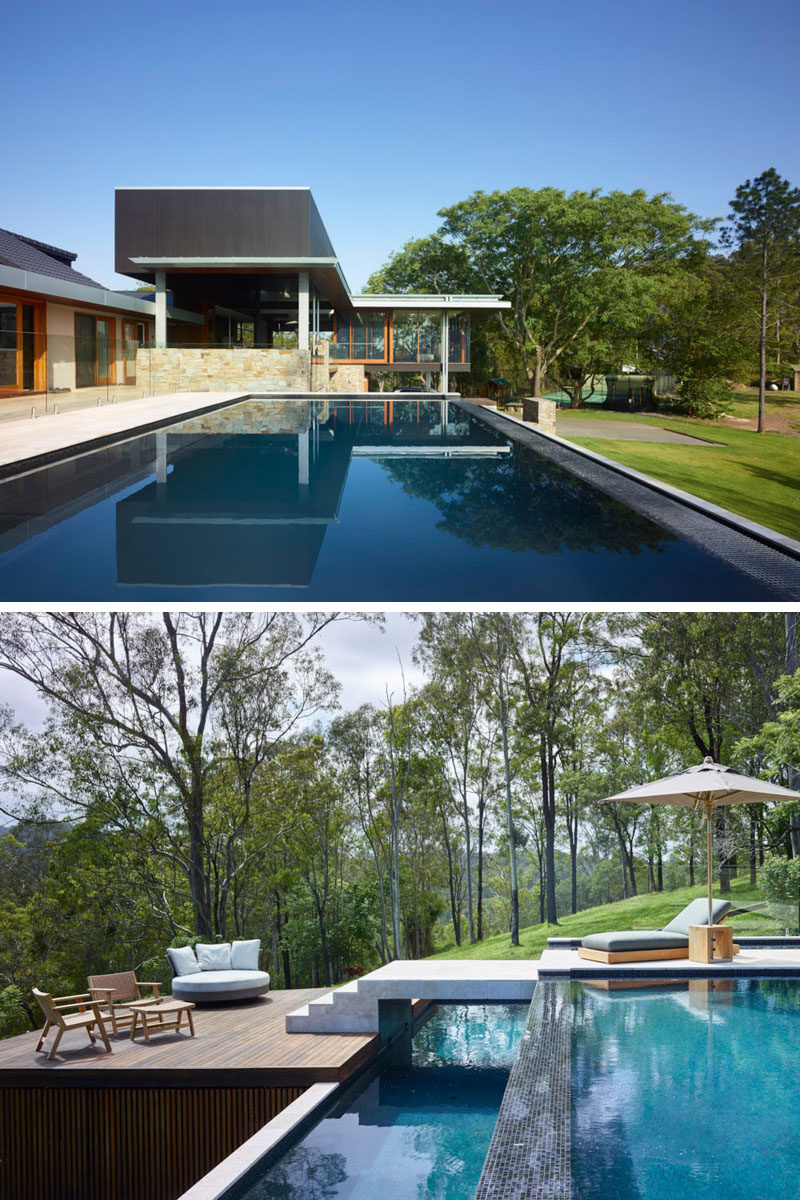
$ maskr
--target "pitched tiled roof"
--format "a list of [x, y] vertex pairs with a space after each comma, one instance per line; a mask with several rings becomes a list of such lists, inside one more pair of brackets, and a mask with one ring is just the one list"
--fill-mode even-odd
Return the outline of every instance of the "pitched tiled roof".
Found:
[[73, 253], [0, 228], [0, 264], [43, 275], [79, 284], [102, 288], [103, 285], [77, 271], [70, 265], [77, 256]]

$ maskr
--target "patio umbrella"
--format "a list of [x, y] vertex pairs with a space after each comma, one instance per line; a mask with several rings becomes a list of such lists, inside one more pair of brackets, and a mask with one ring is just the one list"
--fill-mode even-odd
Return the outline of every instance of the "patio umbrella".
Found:
[[707, 756], [701, 765], [692, 767], [682, 773], [629, 789], [602, 801], [610, 803], [625, 801], [642, 804], [664, 804], [690, 807], [696, 812], [705, 810], [707, 829], [708, 891], [708, 924], [712, 924], [713, 851], [712, 846], [712, 812], [717, 806], [777, 801], [800, 801], [800, 793], [763, 780], [738, 774], [730, 768], [717, 763]]

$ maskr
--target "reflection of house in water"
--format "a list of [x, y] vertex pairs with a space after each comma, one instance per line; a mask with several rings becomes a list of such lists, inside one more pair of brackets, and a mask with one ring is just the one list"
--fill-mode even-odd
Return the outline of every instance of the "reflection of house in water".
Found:
[[[442, 402], [393, 401], [304, 402], [253, 400], [231, 409], [202, 416], [158, 434], [157, 479], [117, 505], [117, 557], [119, 582], [127, 584], [185, 586], [219, 585], [293, 587], [309, 587], [328, 525], [336, 522], [351, 456], [508, 453], [508, 447]], [[192, 438], [191, 454], [173, 455], [173, 444]]]

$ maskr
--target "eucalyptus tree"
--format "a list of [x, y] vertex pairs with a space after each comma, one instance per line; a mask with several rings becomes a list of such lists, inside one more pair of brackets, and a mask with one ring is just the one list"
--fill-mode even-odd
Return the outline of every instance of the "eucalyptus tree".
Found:
[[[0, 668], [33, 684], [50, 708], [49, 728], [40, 736], [7, 736], [2, 770], [8, 787], [47, 797], [66, 816], [87, 812], [101, 794], [106, 818], [116, 827], [143, 836], [156, 831], [149, 848], [180, 871], [188, 886], [194, 931], [205, 938], [220, 933], [221, 912], [213, 904], [212, 872], [219, 872], [225, 889], [242, 864], [235, 854], [248, 823], [254, 774], [301, 722], [336, 703], [336, 687], [314, 643], [337, 614], [239, 613], [74, 613], [7, 613], [0, 618]], [[210, 858], [207, 824], [211, 795], [225, 769], [233, 781], [226, 803], [229, 831]]]
[[730, 202], [731, 214], [723, 231], [723, 244], [732, 251], [739, 277], [745, 286], [749, 286], [758, 298], [759, 397], [758, 432], [765, 430], [765, 401], [767, 358], [767, 337], [770, 307], [777, 303], [783, 287], [790, 281], [796, 285], [800, 272], [800, 189], [793, 187], [772, 167], [736, 188], [735, 198]]
[[364, 838], [369, 849], [376, 876], [379, 907], [379, 937], [378, 950], [381, 962], [386, 964], [392, 956], [388, 926], [387, 881], [390, 886], [392, 868], [391, 819], [382, 800], [381, 787], [383, 772], [381, 716], [373, 705], [365, 704], [354, 711], [337, 717], [331, 724], [329, 732], [329, 747], [340, 784], [344, 789], [356, 814]]
[[582, 707], [587, 699], [592, 677], [587, 660], [588, 649], [593, 639], [594, 620], [591, 614], [566, 612], [550, 613], [540, 611], [529, 617], [514, 645], [514, 659], [525, 706], [517, 712], [517, 721], [524, 721], [536, 746], [545, 842], [546, 917], [548, 923], [557, 924], [557, 910], [555, 884], [555, 854], [557, 815], [556, 771], [564, 749], [574, 743], [575, 723], [583, 720]]
[[[486, 702], [486, 682], [484, 664], [472, 640], [464, 636], [463, 624], [458, 616], [425, 614], [414, 658], [428, 669], [429, 679], [421, 694], [427, 740], [437, 749], [462, 827], [464, 844], [466, 891], [466, 910], [469, 940], [472, 944], [481, 937], [483, 857], [487, 807], [492, 790], [497, 737], [496, 724]], [[477, 930], [476, 925], [475, 886], [473, 882], [473, 831], [477, 837]]]

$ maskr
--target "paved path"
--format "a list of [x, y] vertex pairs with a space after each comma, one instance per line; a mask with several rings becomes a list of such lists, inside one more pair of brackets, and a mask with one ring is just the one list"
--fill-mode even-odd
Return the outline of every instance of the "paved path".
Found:
[[83, 452], [93, 447], [132, 436], [166, 422], [174, 421], [237, 402], [248, 393], [217, 392], [197, 393], [189, 392], [129, 401], [121, 405], [107, 405], [5, 423], [0, 430], [0, 472], [5, 475], [32, 468], [63, 454]]
[[664, 429], [659, 426], [623, 421], [611, 421], [602, 419], [561, 417], [556, 415], [556, 430], [558, 435], [567, 439], [574, 438], [599, 438], [619, 440], [713, 446], [721, 444]]

